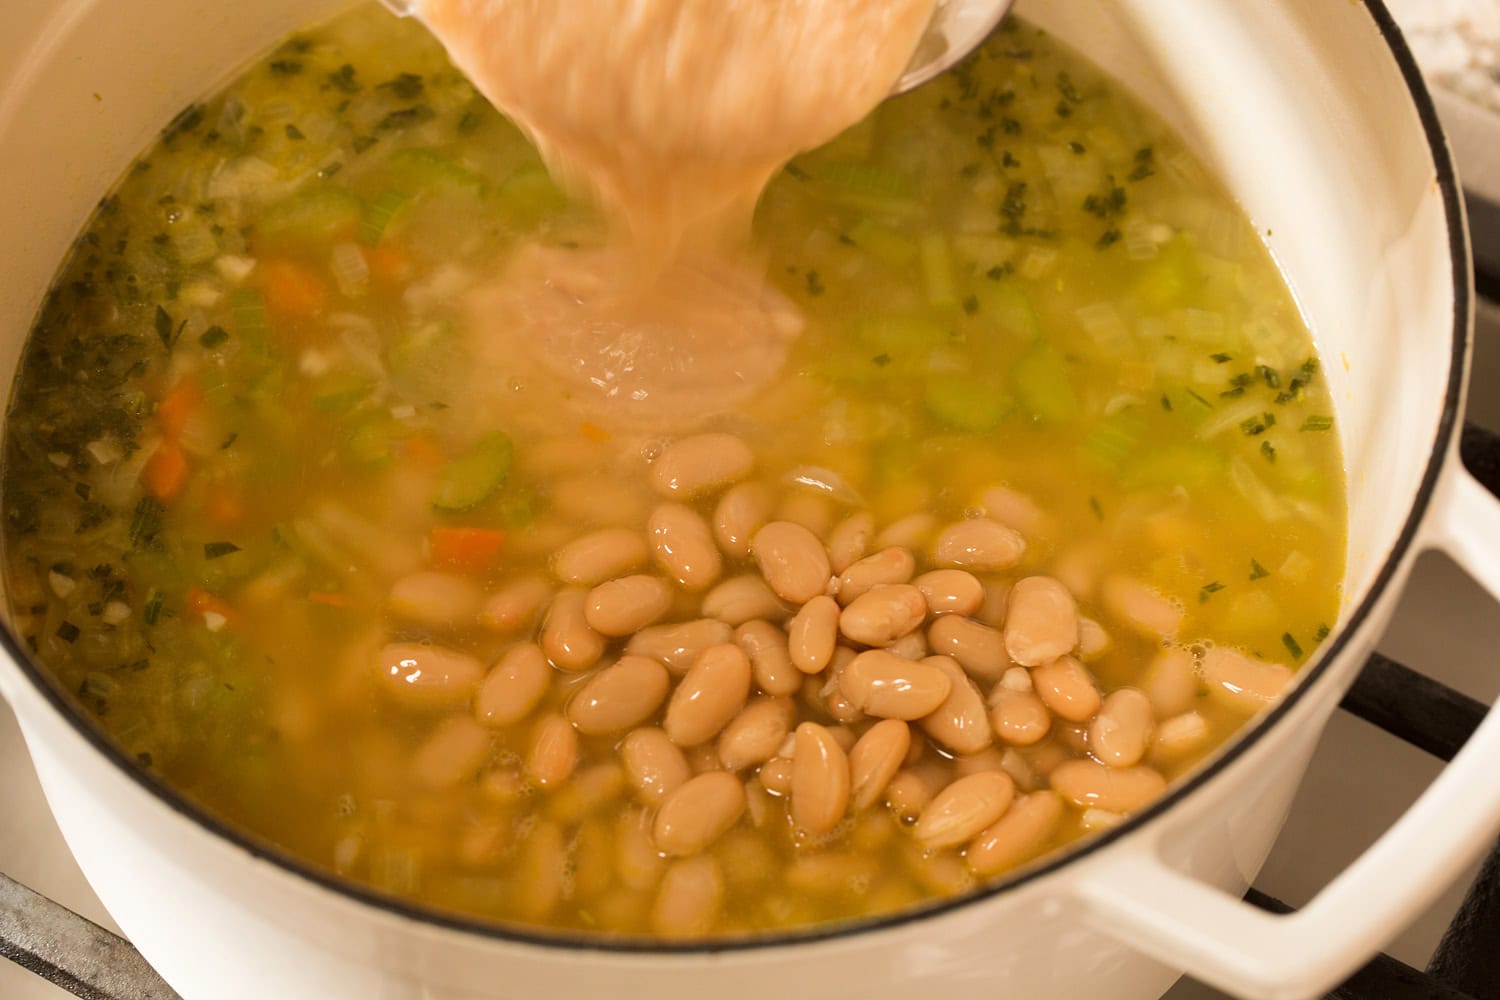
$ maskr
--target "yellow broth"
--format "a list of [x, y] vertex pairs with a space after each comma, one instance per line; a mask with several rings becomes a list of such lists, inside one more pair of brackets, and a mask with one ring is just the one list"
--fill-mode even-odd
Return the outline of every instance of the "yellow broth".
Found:
[[[388, 893], [489, 920], [603, 934], [735, 934], [854, 918], [972, 889], [965, 844], [931, 851], [914, 838], [914, 787], [933, 792], [961, 773], [1004, 773], [1019, 795], [1045, 790], [1058, 765], [1091, 754], [1089, 723], [1056, 719], [1042, 741], [960, 758], [914, 723], [904, 787], [812, 837], [751, 767], [740, 770], [745, 810], [677, 880], [707, 879], [712, 905], [675, 924], [659, 897], [669, 864], [652, 839], [653, 812], [627, 780], [619, 733], [579, 737], [577, 767], [545, 785], [536, 777], [536, 727], [627, 644], [613, 638], [590, 670], [552, 670], [539, 704], [512, 725], [477, 725], [467, 699], [426, 709], [392, 694], [378, 672], [386, 643], [421, 642], [491, 663], [535, 637], [536, 616], [515, 630], [391, 606], [397, 581], [434, 568], [456, 587], [450, 610], [528, 577], [551, 594], [556, 550], [585, 532], [617, 526], [646, 542], [653, 462], [690, 427], [643, 435], [600, 425], [515, 375], [468, 330], [462, 300], [516, 247], [539, 244], [564, 254], [597, 238], [598, 220], [557, 192], [521, 135], [480, 100], [420, 29], [370, 7], [297, 36], [173, 122], [100, 206], [56, 280], [25, 353], [9, 416], [4, 483], [7, 586], [17, 633], [123, 750], [227, 821], [316, 865]], [[1025, 557], [1003, 572], [979, 573], [986, 599], [973, 618], [1003, 628], [1007, 589], [1040, 573], [1062, 580], [1109, 643], [1082, 654], [1101, 694], [1145, 685], [1162, 649], [1236, 649], [1260, 663], [1299, 667], [1337, 620], [1344, 549], [1343, 477], [1329, 399], [1308, 331], [1251, 223], [1173, 134], [1111, 81], [1041, 32], [1013, 22], [956, 71], [886, 105], [831, 144], [794, 160], [766, 191], [756, 221], [770, 276], [808, 322], [774, 388], [708, 424], [748, 444], [775, 519], [806, 525], [825, 542], [851, 516], [866, 514], [928, 570], [943, 526], [986, 516], [1020, 531]], [[1229, 737], [1253, 708], [1199, 667], [1185, 708], [1153, 721], [1182, 744], [1148, 749], [1142, 766], [1175, 779]], [[1120, 811], [1065, 801], [1061, 816], [992, 876], [1120, 819]], [[797, 717], [852, 741], [876, 721], [832, 704], [827, 671], [789, 697]], [[1124, 580], [1182, 617], [1169, 639], [1131, 626], [1103, 592]], [[699, 619], [705, 593], [674, 586], [662, 623]], [[720, 580], [759, 573], [754, 558], [726, 553]], [[719, 767], [713, 741], [685, 755], [695, 771]], [[688, 502], [711, 525], [722, 492]], [[905, 653], [933, 652], [928, 619]], [[768, 615], [779, 629], [797, 608], [785, 603]], [[1005, 663], [977, 683], [992, 697]], [[632, 572], [665, 576], [649, 556]]]

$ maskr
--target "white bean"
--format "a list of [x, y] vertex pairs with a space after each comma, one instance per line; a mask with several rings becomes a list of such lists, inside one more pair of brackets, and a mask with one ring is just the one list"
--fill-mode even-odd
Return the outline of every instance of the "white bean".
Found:
[[1018, 564], [1026, 553], [1025, 541], [1016, 530], [986, 517], [957, 522], [943, 529], [934, 545], [933, 558], [938, 565], [980, 572], [1003, 572]]
[[724, 433], [704, 433], [679, 439], [667, 446], [651, 466], [651, 481], [653, 487], [661, 496], [690, 499], [718, 490], [747, 476], [754, 467], [754, 457], [749, 447], [738, 437]]
[[719, 577], [723, 560], [715, 546], [706, 522], [692, 509], [680, 504], [666, 503], [658, 506], [649, 517], [647, 528], [652, 550], [659, 565], [681, 586], [689, 590], [703, 590]]
[[827, 590], [832, 573], [826, 550], [817, 536], [803, 526], [785, 521], [773, 521], [761, 528], [752, 540], [752, 552], [767, 583], [782, 599], [799, 606]]
[[1009, 592], [1004, 630], [1006, 648], [1013, 661], [1028, 666], [1037, 666], [1074, 651], [1079, 641], [1077, 606], [1072, 594], [1060, 583], [1048, 577], [1036, 576], [1025, 578], [1015, 583]]

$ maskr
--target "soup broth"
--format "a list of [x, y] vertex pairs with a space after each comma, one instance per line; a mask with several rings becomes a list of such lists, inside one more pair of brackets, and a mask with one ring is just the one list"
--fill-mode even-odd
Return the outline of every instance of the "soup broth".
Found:
[[[394, 896], [492, 921], [603, 935], [723, 936], [858, 918], [964, 892], [1139, 810], [1278, 695], [1336, 622], [1345, 563], [1340, 444], [1312, 340], [1252, 224], [1174, 134], [1103, 75], [1049, 37], [1014, 20], [954, 72], [896, 100], [775, 175], [754, 220], [776, 311], [801, 329], [766, 389], [663, 428], [611, 420], [518, 357], [474, 312], [497, 268], [540, 253], [555, 265], [597, 252], [606, 223], [556, 188], [522, 134], [490, 108], [419, 27], [366, 7], [295, 37], [173, 122], [99, 207], [56, 280], [27, 346], [8, 418], [3, 482], [7, 586], [15, 630], [97, 724], [136, 760], [227, 821], [305, 861]], [[516, 318], [517, 335], [545, 337], [535, 316]]]

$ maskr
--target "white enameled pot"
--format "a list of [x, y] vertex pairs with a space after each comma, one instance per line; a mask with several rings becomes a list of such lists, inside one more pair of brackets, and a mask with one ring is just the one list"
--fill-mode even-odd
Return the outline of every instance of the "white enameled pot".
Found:
[[[1500, 830], [1500, 792], [1490, 763], [1500, 756], [1500, 713], [1493, 712], [1467, 748], [1389, 833], [1297, 915], [1273, 918], [1237, 900], [1273, 842], [1321, 728], [1369, 654], [1417, 554], [1438, 547], [1500, 593], [1500, 509], [1455, 461], [1471, 306], [1464, 219], [1450, 160], [1413, 63], [1378, 0], [1034, 0], [1019, 9], [1115, 72], [1172, 122], [1215, 168], [1266, 234], [1317, 336], [1333, 387], [1348, 465], [1351, 520], [1344, 619], [1286, 700], [1153, 808], [1083, 847], [965, 900], [857, 927], [726, 947], [621, 948], [503, 933], [393, 902], [338, 882], [226, 829], [131, 764], [87, 725], [6, 634], [0, 690], [16, 710], [58, 824], [101, 900], [145, 955], [186, 998], [453, 998], [561, 996], [876, 997], [903, 995], [1128, 998], [1159, 996], [1183, 969], [1234, 994], [1303, 998], [1323, 991], [1374, 952]], [[39, 302], [70, 241], [127, 163], [178, 110], [298, 24], [333, 12], [344, 0], [7, 0], [0, 12], [0, 377], [8, 380]]]

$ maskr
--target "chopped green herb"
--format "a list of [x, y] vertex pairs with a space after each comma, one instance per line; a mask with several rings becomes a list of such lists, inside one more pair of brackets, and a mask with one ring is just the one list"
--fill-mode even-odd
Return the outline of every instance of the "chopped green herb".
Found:
[[212, 325], [199, 336], [199, 344], [206, 349], [213, 349], [228, 340], [229, 334], [224, 328], [218, 325]]
[[1249, 578], [1252, 581], [1261, 579], [1270, 575], [1268, 571], [1257, 561], [1253, 559], [1251, 561], [1251, 572]]
[[1317, 642], [1321, 642], [1327, 638], [1330, 633], [1330, 627], [1326, 624], [1320, 624], [1315, 633], [1315, 639]]
[[1277, 454], [1275, 447], [1269, 440], [1264, 440], [1261, 445], [1260, 451], [1267, 461], [1275, 463]]
[[143, 619], [147, 625], [156, 625], [163, 609], [164, 597], [158, 589], [153, 587], [148, 592], [146, 601], [143, 608]]
[[286, 123], [284, 130], [285, 134], [289, 140], [296, 141], [302, 141], [306, 139], [305, 135], [294, 123]]
[[1207, 409], [1213, 409], [1213, 404], [1192, 389], [1185, 389], [1186, 394]]
[[1281, 376], [1277, 370], [1265, 365], [1258, 365], [1255, 370], [1257, 374], [1261, 377], [1268, 388], [1276, 389], [1281, 386]]
[[436, 113], [432, 107], [424, 103], [390, 112], [376, 125], [376, 131], [388, 131], [405, 129], [426, 123], [436, 117]]
[[964, 312], [968, 315], [974, 315], [979, 311], [980, 305], [978, 298], [974, 295], [970, 294], [963, 299], [961, 305]]
[[1060, 72], [1057, 77], [1057, 89], [1066, 101], [1073, 104], [1080, 103], [1082, 99], [1077, 90], [1068, 72]]
[[270, 62], [268, 68], [273, 75], [286, 76], [292, 76], [302, 73], [303, 65], [300, 61], [285, 59], [277, 59]]
[[328, 83], [337, 90], [347, 94], [358, 93], [362, 88], [356, 77], [356, 71], [353, 65], [345, 64], [328, 76]]
[[393, 79], [379, 84], [377, 89], [388, 90], [399, 100], [406, 101], [414, 100], [422, 95], [424, 91], [424, 84], [423, 79], [420, 75], [404, 72]]
[[822, 282], [820, 276], [816, 270], [810, 269], [806, 272], [806, 286], [809, 294], [815, 296], [821, 295], [825, 291], [825, 287]]
[[1163, 410], [1168, 412], [1172, 412], [1173, 408], [1170, 398], [1166, 393], [1162, 393], [1160, 400]]
[[1225, 585], [1217, 581], [1213, 581], [1203, 586], [1199, 592], [1199, 603], [1206, 603], [1213, 594], [1225, 589]]
[[1104, 513], [1101, 505], [1098, 499], [1094, 496], [1090, 496], [1089, 501], [1090, 508], [1098, 520], [1104, 521]]
[[872, 362], [877, 366], [882, 367], [889, 365], [893, 360], [891, 355], [887, 353], [883, 353], [877, 355], [872, 358]]
[[1134, 166], [1126, 179], [1132, 182], [1137, 182], [1147, 179], [1155, 174], [1154, 147], [1148, 146], [1137, 150], [1134, 156]]
[[205, 559], [210, 560], [217, 559], [241, 551], [240, 547], [233, 543], [225, 541], [204, 543], [203, 549]]
[[129, 531], [129, 538], [133, 548], [140, 548], [152, 544], [161, 528], [161, 518], [166, 509], [160, 502], [150, 497], [143, 497], [138, 502], [133, 515]]
[[60, 639], [70, 644], [77, 640], [81, 633], [79, 627], [66, 620], [61, 622], [56, 631], [56, 636]]
[[1332, 416], [1322, 415], [1313, 415], [1306, 418], [1300, 428], [1301, 432], [1325, 432], [1332, 429], [1334, 422]]
[[1300, 645], [1290, 632], [1283, 633], [1282, 641], [1285, 646], [1294, 659], [1302, 659], [1304, 651]]
[[1103, 194], [1091, 194], [1086, 197], [1083, 203], [1084, 210], [1102, 219], [1115, 218], [1123, 214], [1127, 204], [1128, 196], [1124, 188], [1116, 185], [1112, 176], [1109, 180], [1109, 186]]
[[1209, 355], [1210, 359], [1217, 364], [1224, 364], [1234, 359], [1231, 354], [1220, 352]]

